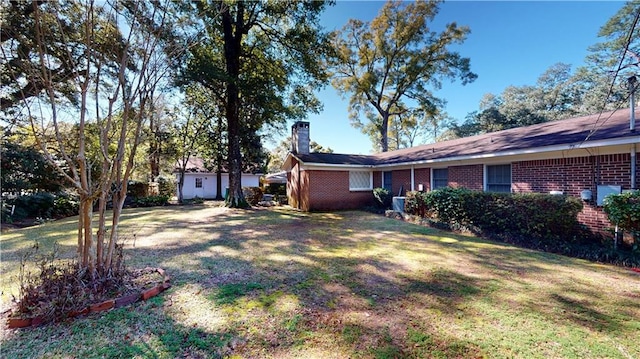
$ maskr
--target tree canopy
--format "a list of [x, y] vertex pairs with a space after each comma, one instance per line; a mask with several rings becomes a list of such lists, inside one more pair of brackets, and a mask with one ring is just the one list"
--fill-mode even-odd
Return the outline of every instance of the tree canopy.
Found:
[[288, 119], [303, 119], [308, 111], [317, 111], [320, 105], [313, 95], [313, 90], [327, 79], [319, 61], [324, 57], [327, 50], [325, 36], [319, 27], [319, 16], [327, 3], [318, 1], [278, 2], [227, 2], [202, 1], [194, 3], [188, 11], [197, 15], [205, 39], [191, 52], [185, 77], [220, 93], [214, 100], [222, 104], [226, 121], [227, 150], [230, 189], [227, 204], [234, 207], [247, 205], [241, 188], [242, 159], [242, 146], [253, 147], [252, 154], [261, 147], [257, 134], [265, 125], [283, 123]]
[[[398, 1], [387, 1], [376, 18], [369, 22], [352, 19], [339, 31], [334, 34], [334, 42], [337, 53], [330, 65], [334, 76], [332, 82], [335, 88], [343, 94], [350, 94], [350, 118], [353, 125], [360, 128], [366, 133], [378, 133], [378, 148], [383, 152], [389, 149], [388, 137], [390, 119], [407, 111], [407, 106], [400, 106], [401, 99], [409, 100], [421, 107], [428, 108], [440, 103], [430, 90], [440, 88], [442, 79], [459, 79], [465, 84], [474, 81], [477, 76], [470, 69], [470, 60], [451, 50], [451, 46], [463, 42], [470, 30], [466, 27], [451, 22], [439, 33], [429, 27], [439, 10], [439, 1], [420, 1], [409, 3]], [[371, 124], [366, 126], [360, 118], [362, 114]]]

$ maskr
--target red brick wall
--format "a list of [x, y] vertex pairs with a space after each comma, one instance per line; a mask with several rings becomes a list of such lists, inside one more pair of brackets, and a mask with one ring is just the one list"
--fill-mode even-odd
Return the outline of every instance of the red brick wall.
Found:
[[378, 188], [382, 187], [382, 172], [380, 171], [374, 171], [373, 174], [373, 188]]
[[406, 170], [400, 170], [392, 171], [392, 192], [391, 190], [393, 196], [398, 196], [400, 190], [402, 186], [402, 191], [401, 195], [404, 196], [406, 192], [411, 190], [411, 175], [410, 168]]
[[[512, 192], [530, 192], [547, 193], [553, 190], [560, 190], [569, 195], [578, 197], [583, 189], [590, 189], [593, 193], [594, 199], [593, 203], [585, 203], [584, 210], [578, 216], [579, 221], [596, 232], [610, 226], [601, 207], [595, 206], [596, 190], [596, 183], [616, 185], [620, 185], [625, 189], [630, 189], [630, 154], [621, 154], [578, 157], [571, 158], [512, 162]], [[372, 191], [349, 192], [349, 171], [301, 171], [300, 207], [304, 210], [327, 210], [360, 208], [373, 203]], [[453, 187], [463, 187], [475, 190], [483, 190], [483, 177], [484, 165], [448, 166], [449, 185]], [[411, 170], [393, 170], [392, 179], [392, 193], [396, 196], [402, 184], [405, 192], [411, 189]], [[297, 162], [288, 176], [287, 190], [290, 205], [297, 207], [298, 203], [297, 182]], [[417, 187], [421, 182], [426, 190], [430, 190], [430, 168], [414, 169], [414, 180]], [[373, 171], [374, 188], [381, 186], [381, 171]], [[640, 155], [635, 159], [640, 169]], [[640, 178], [636, 179], [636, 189], [640, 184]]]
[[630, 154], [614, 154], [610, 155], [591, 156], [516, 162], [512, 163], [512, 187], [514, 192], [534, 192], [547, 193], [553, 190], [563, 191], [567, 195], [579, 197], [582, 190], [588, 189], [592, 191], [594, 200], [589, 203], [584, 203], [584, 208], [578, 217], [579, 221], [595, 231], [601, 231], [610, 226], [602, 209], [596, 205], [595, 200], [597, 196], [597, 184], [620, 185], [624, 189], [630, 189]]
[[292, 169], [287, 175], [287, 195], [290, 206], [301, 209], [308, 212], [310, 206], [309, 197], [309, 175], [308, 171], [300, 170], [299, 172], [299, 164], [294, 158]]
[[430, 176], [431, 172], [430, 168], [421, 168], [419, 169], [415, 169], [414, 172], [415, 190], [418, 190], [418, 185], [422, 183], [424, 187], [424, 191], [429, 191], [431, 188], [431, 181]]
[[310, 174], [309, 191], [309, 210], [330, 210], [353, 209], [361, 208], [373, 204], [373, 195], [371, 190], [367, 191], [349, 191], [349, 171], [319, 171], [315, 170], [313, 171], [306, 171]]
[[484, 190], [483, 179], [483, 165], [478, 165], [452, 166], [448, 167], [448, 176], [449, 186], [455, 188], [463, 187], [474, 190]]
[[287, 188], [286, 186], [288, 201], [289, 205], [294, 208], [298, 208], [298, 193], [297, 188], [298, 190], [297, 181], [298, 181], [297, 177], [297, 161], [293, 160], [293, 165], [291, 171], [287, 173]]

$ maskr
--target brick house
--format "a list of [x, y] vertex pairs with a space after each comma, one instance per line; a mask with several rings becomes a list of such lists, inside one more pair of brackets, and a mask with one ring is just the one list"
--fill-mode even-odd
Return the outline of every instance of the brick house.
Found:
[[378, 187], [386, 187], [395, 195], [404, 195], [406, 191], [431, 190], [447, 186], [467, 188], [480, 191], [562, 193], [584, 199], [584, 208], [578, 219], [593, 230], [598, 231], [609, 225], [601, 206], [603, 198], [608, 194], [637, 188], [640, 183], [636, 174], [640, 162], [636, 153], [640, 139], [640, 133], [635, 131], [635, 120], [630, 120], [632, 116], [629, 109], [551, 122], [370, 155], [358, 155], [323, 153], [309, 153], [309, 122], [296, 122], [292, 128], [292, 148], [282, 168], [287, 171], [287, 192], [290, 205], [305, 211], [351, 209], [360, 208], [373, 203], [372, 189]]

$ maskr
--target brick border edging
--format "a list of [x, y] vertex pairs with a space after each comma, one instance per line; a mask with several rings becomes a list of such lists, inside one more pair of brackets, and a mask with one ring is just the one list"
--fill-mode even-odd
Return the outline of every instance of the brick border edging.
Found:
[[[148, 267], [143, 270], [148, 270], [155, 271], [163, 277], [163, 280], [152, 287], [148, 289], [136, 292], [120, 297], [89, 305], [81, 310], [75, 310], [69, 311], [66, 315], [67, 318], [71, 319], [93, 313], [103, 312], [111, 309], [124, 307], [139, 301], [147, 300], [157, 295], [171, 287], [170, 276], [161, 268], [150, 268]], [[31, 318], [16, 317], [7, 319], [7, 325], [9, 329], [14, 329], [39, 326], [44, 323], [43, 318], [39, 316]]]

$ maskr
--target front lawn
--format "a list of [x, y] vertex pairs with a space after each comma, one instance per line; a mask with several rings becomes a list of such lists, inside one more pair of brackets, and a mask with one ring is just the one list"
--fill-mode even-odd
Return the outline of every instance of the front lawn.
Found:
[[[130, 267], [162, 266], [172, 277], [173, 288], [149, 301], [64, 323], [23, 330], [2, 330], [0, 356], [10, 358], [90, 358], [94, 357], [189, 358], [234, 357], [321, 358], [413, 358], [488, 357], [640, 358], [640, 275], [628, 269], [584, 261], [430, 229], [362, 212], [304, 213], [278, 208], [243, 211], [207, 206], [125, 209], [121, 233], [127, 240], [127, 262]], [[74, 257], [76, 225], [73, 218], [1, 234], [0, 286], [3, 311], [17, 290], [20, 255], [37, 239], [45, 253], [57, 239], [62, 257]]]

